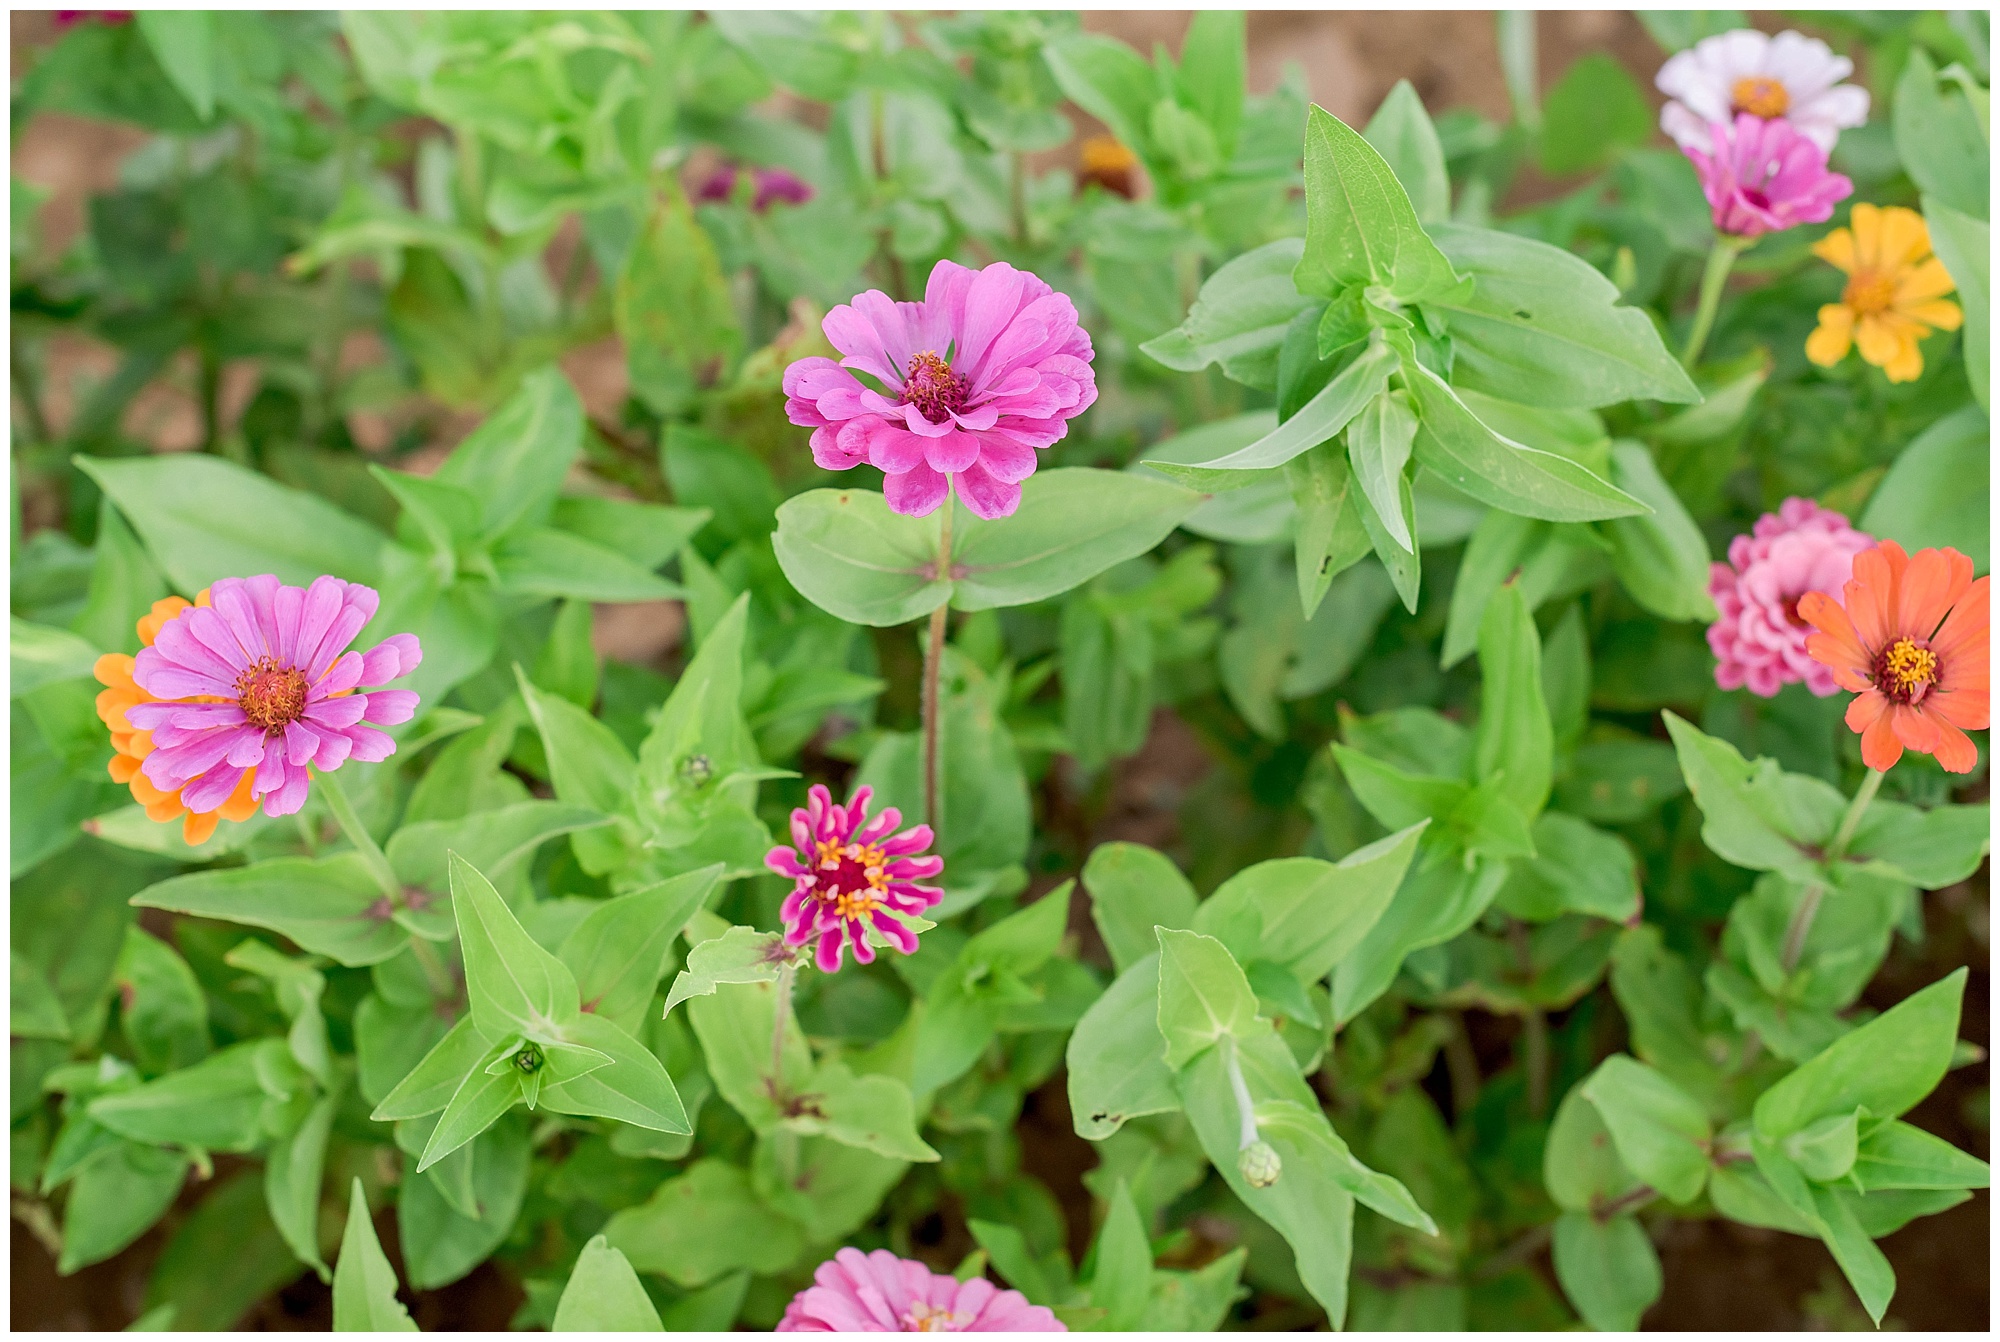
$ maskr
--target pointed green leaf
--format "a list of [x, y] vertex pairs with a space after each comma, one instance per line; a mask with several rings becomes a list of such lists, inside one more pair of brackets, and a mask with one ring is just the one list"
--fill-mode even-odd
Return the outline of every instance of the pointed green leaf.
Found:
[[568, 967], [533, 940], [480, 872], [455, 853], [450, 857], [450, 882], [463, 955], [472, 1017], [481, 1033], [496, 1041], [516, 1033], [545, 1038], [578, 1016], [577, 984]]
[[1659, 1072], [1625, 1055], [1612, 1055], [1581, 1086], [1581, 1094], [1595, 1106], [1609, 1130], [1623, 1164], [1673, 1202], [1692, 1202], [1702, 1190], [1708, 1169], [1711, 1128], [1702, 1106]]
[[1112, 1331], [1129, 1331], [1138, 1325], [1151, 1295], [1153, 1280], [1153, 1255], [1149, 1237], [1125, 1180], [1121, 1177], [1116, 1183], [1095, 1247], [1096, 1269], [1090, 1285], [1090, 1304], [1106, 1311], [1104, 1329]]
[[[441, 1115], [417, 1165], [417, 1172], [422, 1173], [488, 1130], [516, 1103], [523, 1098], [522, 1077], [511, 1065], [497, 1072], [491, 1071], [483, 1064], [465, 1076]], [[503, 1048], [489, 1051], [486, 1062], [506, 1060], [509, 1054]]]
[[1068, 1094], [1076, 1132], [1089, 1140], [1100, 1141], [1112, 1135], [1130, 1118], [1175, 1110], [1179, 1105], [1172, 1069], [1167, 1066], [1158, 1022], [1159, 972], [1157, 951], [1131, 964], [1084, 1014], [1069, 1039], [1066, 1053]]
[[775, 982], [783, 962], [791, 958], [792, 952], [784, 946], [780, 935], [748, 927], [731, 927], [722, 935], [698, 942], [689, 952], [686, 966], [677, 976], [666, 1001], [666, 1013], [681, 1001], [713, 994], [721, 983]]
[[1362, 136], [1316, 105], [1309, 109], [1306, 133], [1305, 168], [1308, 214], [1306, 249], [1294, 276], [1300, 292], [1329, 298], [1352, 285], [1382, 285], [1405, 305], [1430, 300], [1456, 283], [1451, 266], [1420, 225], [1407, 192], [1382, 157]]
[[1240, 966], [1219, 940], [1195, 932], [1161, 928], [1157, 932], [1160, 948], [1159, 1030], [1166, 1043], [1165, 1062], [1176, 1071], [1226, 1036], [1240, 1038], [1269, 1028], [1259, 1025], [1256, 998]]
[[1383, 100], [1363, 132], [1364, 138], [1380, 153], [1406, 191], [1419, 224], [1427, 227], [1446, 221], [1450, 212], [1450, 188], [1443, 149], [1435, 128], [1418, 94], [1407, 79], [1399, 80]]
[[722, 870], [721, 863], [712, 865], [612, 899], [591, 912], [563, 942], [558, 956], [576, 976], [583, 1012], [598, 1014], [629, 1032], [636, 1032], [667, 964], [674, 939], [707, 898]]
[[1933, 1089], [1949, 1067], [1957, 1039], [1960, 1005], [1968, 972], [1963, 967], [1844, 1035], [1765, 1092], [1753, 1109], [1757, 1130], [1769, 1138], [1786, 1138], [1820, 1119], [1862, 1108], [1875, 1118], [1893, 1118], [1909, 1110]]
[[482, 1068], [494, 1045], [479, 1032], [471, 1015], [461, 1016], [451, 1028], [375, 1108], [370, 1117], [376, 1121], [398, 1121], [435, 1113], [446, 1107], [467, 1075]]
[[1509, 582], [1488, 604], [1480, 636], [1481, 713], [1474, 737], [1473, 779], [1480, 783], [1504, 772], [1506, 779], [1505, 795], [1524, 821], [1532, 822], [1549, 798], [1553, 765], [1553, 734], [1541, 681], [1541, 652], [1539, 635], [1518, 583]]
[[610, 1247], [604, 1234], [591, 1237], [578, 1259], [558, 1303], [550, 1329], [556, 1332], [639, 1332], [663, 1331], [659, 1315], [629, 1262], [619, 1250]]
[[558, 1112], [610, 1118], [648, 1130], [687, 1135], [693, 1130], [674, 1084], [656, 1055], [606, 1017], [583, 1013], [563, 1027], [569, 1040], [609, 1056], [610, 1063], [573, 1077], [551, 1076], [541, 1087], [539, 1104]]
[[1157, 953], [1156, 926], [1191, 927], [1198, 901], [1192, 885], [1168, 857], [1139, 843], [1105, 843], [1093, 850], [1082, 871], [1082, 881], [1091, 898], [1091, 914], [1120, 974], [1134, 963]]
[[1657, 1253], [1636, 1218], [1625, 1214], [1602, 1222], [1583, 1212], [1565, 1212], [1555, 1224], [1553, 1255], [1558, 1279], [1572, 1304], [1590, 1327], [1600, 1331], [1632, 1332], [1638, 1328], [1642, 1316], [1660, 1296], [1664, 1282]]
[[333, 1278], [334, 1331], [410, 1332], [419, 1331], [396, 1296], [397, 1280], [374, 1230], [359, 1177], [352, 1179], [349, 1213]]

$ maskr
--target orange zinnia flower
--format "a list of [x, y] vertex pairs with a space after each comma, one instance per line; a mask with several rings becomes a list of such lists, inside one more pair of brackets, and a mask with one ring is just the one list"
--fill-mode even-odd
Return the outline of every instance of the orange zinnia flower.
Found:
[[1883, 772], [1896, 763], [1905, 748], [1933, 755], [1947, 772], [1968, 773], [1977, 762], [1977, 748], [1964, 732], [1990, 726], [1989, 577], [1973, 578], [1973, 560], [1953, 549], [1925, 549], [1910, 557], [1891, 540], [1856, 555], [1842, 603], [1814, 591], [1800, 598], [1798, 614], [1818, 631], [1807, 640], [1807, 653], [1829, 668], [1839, 685], [1858, 694], [1846, 711], [1847, 726], [1861, 734], [1863, 762], [1871, 769]]
[[[247, 772], [236, 790], [218, 810], [196, 813], [182, 803], [180, 791], [164, 792], [150, 782], [139, 767], [153, 749], [151, 733], [135, 729], [124, 715], [129, 708], [155, 699], [134, 681], [135, 658], [121, 654], [107, 654], [98, 659], [92, 673], [105, 688], [96, 697], [96, 712], [109, 729], [115, 753], [107, 768], [114, 781], [126, 785], [151, 820], [164, 823], [182, 817], [184, 841], [197, 846], [212, 836], [219, 820], [245, 821], [257, 810], [257, 801], [251, 794], [251, 774]], [[151, 647], [161, 628], [191, 604], [174, 595], [155, 603], [148, 615], [136, 622], [141, 645]], [[198, 594], [195, 605], [208, 605], [207, 591]]]

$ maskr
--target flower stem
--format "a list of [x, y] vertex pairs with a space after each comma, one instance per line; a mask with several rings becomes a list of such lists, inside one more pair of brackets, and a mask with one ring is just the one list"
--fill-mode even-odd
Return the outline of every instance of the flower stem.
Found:
[[1881, 787], [1886, 771], [1869, 769], [1862, 783], [1850, 803], [1826, 852], [1827, 860], [1831, 862], [1843, 859], [1865, 814]]
[[1815, 881], [1809, 885], [1787, 924], [1781, 949], [1781, 965], [1787, 977], [1796, 968], [1826, 891], [1825, 882]]
[[402, 900], [402, 887], [382, 850], [362, 823], [345, 791], [332, 773], [317, 775], [317, 781], [337, 822], [386, 896], [400, 907]]
[[434, 996], [443, 1001], [453, 1001], [459, 997], [459, 986], [456, 979], [436, 950], [427, 939], [413, 933], [410, 937], [410, 950], [422, 970]]
[[784, 1092], [783, 1075], [784, 1042], [787, 1020], [790, 1015], [795, 974], [795, 962], [788, 961], [780, 967], [777, 981], [772, 1039], [772, 1053], [769, 1089], [774, 1102], [781, 1101]]
[[1239, 1148], [1252, 1146], [1261, 1139], [1255, 1115], [1255, 1107], [1240, 1066], [1235, 1039], [1232, 1034], [1221, 1039], [1225, 1068], [1239, 1113]]
[[[940, 681], [949, 605], [948, 598], [931, 612], [924, 658], [921, 697], [922, 772], [924, 820], [935, 832], [939, 823], [939, 781]], [[940, 581], [950, 581], [951, 568], [953, 499], [948, 495], [943, 505], [936, 573]]]
[[1736, 259], [1751, 240], [1720, 232], [1710, 251], [1701, 281], [1697, 311], [1681, 359], [1684, 367], [1692, 369], [1696, 364], [1712, 328], [1726, 281]]
[[1029, 237], [1029, 227], [1026, 194], [1027, 167], [1025, 154], [1019, 150], [1014, 150], [1011, 155], [1010, 190], [1010, 219], [1014, 242], [1025, 247]]

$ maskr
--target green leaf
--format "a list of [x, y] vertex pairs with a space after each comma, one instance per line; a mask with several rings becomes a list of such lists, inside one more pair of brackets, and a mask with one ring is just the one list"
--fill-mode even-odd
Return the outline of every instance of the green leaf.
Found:
[[1987, 416], [1976, 406], [1965, 406], [1933, 423], [1901, 452], [1871, 496], [1859, 524], [1873, 535], [1892, 537], [1909, 549], [1950, 546], [1971, 557], [1978, 572], [1990, 569], [1990, 521], [1982, 492], [1989, 473], [1990, 443]]
[[396, 1296], [397, 1278], [377, 1238], [359, 1177], [352, 1179], [349, 1211], [333, 1278], [333, 1327], [334, 1331], [413, 1332], [419, 1331]]
[[555, 367], [544, 367], [523, 376], [518, 389], [453, 450], [431, 478], [435, 481], [459, 487], [479, 501], [479, 536], [488, 543], [524, 524], [537, 525], [548, 521], [563, 480], [581, 450], [584, 410], [566, 377]]
[[1033, 1304], [1057, 1305], [1062, 1299], [1066, 1264], [1038, 1261], [1018, 1227], [973, 1218], [968, 1220], [968, 1227], [976, 1241], [1006, 1282]]
[[9, 1027], [11, 1036], [19, 1038], [68, 1039], [70, 1028], [60, 1003], [43, 972], [17, 949], [10, 948], [11, 977]]
[[464, 1080], [481, 1069], [493, 1045], [478, 1032], [471, 1014], [463, 1015], [376, 1107], [370, 1117], [377, 1121], [395, 1121], [420, 1117], [440, 1111], [448, 1105]]
[[1196, 486], [1208, 484], [1203, 472], [1263, 470], [1282, 465], [1341, 432], [1379, 396], [1396, 366], [1394, 353], [1377, 340], [1298, 410], [1269, 433], [1248, 446], [1216, 459], [1187, 466], [1152, 460], [1146, 464]]
[[612, 899], [591, 912], [564, 941], [558, 955], [576, 977], [583, 1011], [604, 1017], [630, 1033], [636, 1032], [669, 961], [673, 940], [713, 890], [722, 870], [718, 863]]
[[1152, 1250], [1146, 1229], [1124, 1178], [1117, 1181], [1095, 1247], [1095, 1271], [1090, 1284], [1090, 1304], [1106, 1311], [1104, 1326], [1108, 1331], [1129, 1331], [1139, 1325], [1152, 1293], [1154, 1271]]
[[1616, 58], [1602, 52], [1590, 52], [1574, 62], [1545, 97], [1540, 145], [1541, 166], [1553, 176], [1566, 176], [1606, 166], [1622, 149], [1643, 145], [1651, 136], [1655, 118], [1643, 92]]
[[1403, 304], [1430, 301], [1457, 283], [1450, 264], [1422, 228], [1406, 191], [1382, 157], [1362, 136], [1316, 105], [1309, 109], [1306, 132], [1305, 172], [1308, 212], [1306, 249], [1294, 276], [1300, 292], [1329, 298], [1352, 285], [1381, 285]]
[[1436, 299], [1437, 309], [1448, 314], [1454, 354], [1453, 381], [1512, 401], [1547, 407], [1597, 407], [1637, 399], [1693, 403], [1700, 395], [1643, 310], [1616, 304], [1620, 291], [1594, 267], [1568, 251], [1512, 233], [1453, 224], [1438, 226], [1435, 236], [1454, 267], [1474, 277], [1470, 296]]
[[1880, 1125], [1860, 1140], [1852, 1168], [1854, 1180], [1867, 1192], [1889, 1189], [1970, 1189], [1990, 1187], [1990, 1168], [1985, 1162], [1955, 1148], [1950, 1143], [1910, 1124], [1897, 1121]]
[[482, 874], [454, 852], [449, 863], [454, 912], [460, 936], [471, 1015], [481, 1033], [494, 1041], [519, 1033], [538, 1039], [554, 1036], [578, 1017], [577, 983], [566, 964], [534, 942]]
[[[631, 796], [637, 779], [637, 763], [613, 731], [600, 720], [570, 702], [534, 687], [517, 669], [517, 683], [547, 754], [550, 777], [559, 800], [575, 805], [589, 807], [607, 815], [624, 816], [631, 814]], [[574, 835], [570, 843], [586, 871], [601, 876], [625, 864], [629, 850], [619, 828]]]
[[1642, 1316], [1662, 1294], [1663, 1278], [1657, 1254], [1637, 1218], [1626, 1214], [1602, 1222], [1585, 1213], [1568, 1211], [1555, 1222], [1553, 1253], [1557, 1276], [1568, 1298], [1588, 1325], [1598, 1331], [1631, 1332], [1638, 1328]]
[[1159, 998], [1159, 964], [1157, 951], [1129, 965], [1085, 1013], [1070, 1036], [1066, 1050], [1068, 1094], [1076, 1132], [1087, 1139], [1099, 1142], [1111, 1136], [1129, 1119], [1179, 1108], [1173, 1071], [1166, 1063], [1158, 1022]]
[[724, 934], [696, 943], [690, 950], [685, 968], [678, 974], [668, 995], [665, 1010], [670, 1013], [675, 1005], [690, 998], [712, 995], [721, 983], [775, 982], [781, 964], [792, 956], [779, 934], [748, 927], [730, 927]]
[[1986, 220], [1958, 211], [1942, 201], [1925, 196], [1923, 208], [1933, 249], [1953, 279], [1964, 318], [1963, 353], [1968, 379], [1981, 410], [1990, 408], [1990, 227]]
[[1506, 800], [1530, 823], [1544, 807], [1551, 788], [1553, 736], [1541, 681], [1539, 635], [1517, 582], [1510, 582], [1488, 603], [1480, 633], [1481, 713], [1474, 736], [1473, 779], [1483, 782], [1504, 774]]
[[1416, 445], [1416, 459], [1464, 494], [1498, 509], [1553, 521], [1586, 521], [1644, 513], [1646, 506], [1567, 457], [1533, 448], [1505, 437], [1488, 427], [1430, 370], [1406, 358], [1402, 370], [1418, 410], [1421, 426]]
[[1683, 503], [1661, 475], [1651, 453], [1641, 443], [1619, 439], [1612, 444], [1611, 483], [1653, 509], [1649, 515], [1612, 519], [1599, 524], [1612, 545], [1611, 561], [1622, 585], [1643, 608], [1664, 619], [1710, 622], [1716, 618], [1714, 603], [1707, 591], [1711, 563], [1706, 539]]
[[714, 1158], [705, 1158], [660, 1186], [645, 1204], [615, 1212], [602, 1230], [608, 1245], [622, 1252], [635, 1269], [665, 1276], [684, 1288], [698, 1287], [727, 1273], [745, 1269], [759, 1273], [775, 1273], [789, 1268], [804, 1248], [799, 1228], [789, 1219], [770, 1210], [754, 1197], [747, 1177], [741, 1169]]
[[1021, 980], [1039, 970], [1058, 950], [1066, 927], [1071, 883], [1067, 883], [969, 939], [940, 980], [927, 995], [917, 1029], [911, 1088], [918, 1096], [928, 1095], [962, 1075], [980, 1058], [998, 1028], [1000, 1009], [1008, 1000], [1034, 1002], [1033, 991]]
[[1543, 1148], [1543, 1180], [1548, 1193], [1557, 1206], [1568, 1212], [1598, 1212], [1641, 1186], [1639, 1178], [1624, 1164], [1603, 1116], [1579, 1086], [1570, 1088], [1559, 1104]]
[[169, 80], [195, 110], [201, 120], [208, 121], [214, 114], [217, 88], [218, 64], [216, 14], [202, 11], [161, 11], [143, 11], [136, 15], [137, 26]]
[[910, 1087], [894, 1077], [878, 1074], [857, 1076], [837, 1060], [823, 1064], [808, 1086], [793, 1099], [800, 1113], [786, 1120], [786, 1126], [807, 1135], [822, 1135], [834, 1141], [898, 1161], [929, 1162], [940, 1160], [939, 1154], [918, 1135]]
[[1686, 780], [1703, 814], [1702, 839], [1714, 852], [1736, 865], [1756, 870], [1775, 870], [1802, 882], [1814, 879], [1819, 869], [1804, 846], [1818, 847], [1828, 839], [1845, 803], [1838, 793], [1818, 779], [1784, 773], [1773, 759], [1746, 762], [1732, 744], [1700, 732], [1671, 712], [1663, 712]]
[[267, 1208], [282, 1237], [300, 1261], [313, 1268], [324, 1282], [333, 1278], [320, 1254], [318, 1244], [321, 1184], [329, 1135], [341, 1097], [335, 1093], [324, 1096], [314, 1105], [296, 1132], [278, 1142], [267, 1156], [264, 1184]]
[[360, 854], [346, 851], [324, 859], [274, 858], [245, 867], [196, 872], [152, 885], [132, 897], [132, 904], [268, 928], [283, 934], [304, 949], [352, 966], [370, 965], [390, 958], [408, 944], [408, 934], [391, 920], [388, 902]]
[[[1409, 461], [1418, 425], [1405, 397], [1386, 392], [1375, 397], [1354, 421], [1348, 433], [1350, 462], [1374, 516], [1403, 554], [1414, 557], [1417, 545], [1413, 504], [1404, 468]], [[1414, 580], [1404, 595], [1405, 606], [1414, 611]], [[1385, 565], [1397, 556], [1389, 554], [1383, 556]]]
[[1153, 1272], [1151, 1296], [1136, 1328], [1143, 1331], [1175, 1332], [1186, 1331], [1214, 1331], [1220, 1329], [1229, 1309], [1245, 1289], [1239, 1283], [1249, 1250], [1240, 1247], [1191, 1273], [1159, 1268]]
[[1302, 239], [1285, 238], [1257, 247], [1228, 261], [1205, 280], [1184, 321], [1179, 326], [1139, 346], [1143, 352], [1166, 367], [1183, 372], [1197, 372], [1215, 362], [1231, 379], [1268, 392], [1276, 386], [1278, 353], [1292, 319], [1313, 304], [1311, 299], [1299, 293], [1292, 276], [1305, 248]]
[[1514, 916], [1532, 921], [1546, 921], [1569, 911], [1620, 922], [1636, 918], [1642, 901], [1634, 853], [1622, 839], [1564, 813], [1546, 810], [1535, 822], [1531, 833], [1535, 857], [1514, 863], [1500, 898], [1501, 906]]
[[68, 631], [26, 621], [17, 616], [10, 616], [10, 697], [17, 698], [44, 685], [89, 676], [99, 656], [97, 649], [80, 637]]
[[1198, 901], [1192, 885], [1171, 860], [1156, 850], [1134, 843], [1119, 842], [1098, 845], [1085, 864], [1080, 878], [1091, 899], [1091, 914], [1119, 973], [1157, 952], [1155, 926], [1192, 927]]
[[1123, 472], [1082, 468], [1042, 469], [1023, 483], [1020, 507], [1012, 516], [990, 521], [974, 518], [960, 506], [954, 525], [952, 605], [970, 611], [1029, 604], [1073, 589], [1114, 565], [1152, 550], [1203, 500], [1198, 493], [1166, 481], [1150, 480]]
[[215, 456], [183, 453], [119, 458], [77, 457], [76, 465], [100, 485], [139, 534], [178, 590], [185, 594], [198, 593], [219, 578], [271, 572], [286, 584], [304, 586], [323, 574], [371, 584], [381, 582], [385, 535], [316, 495], [295, 490]]
[[1753, 1111], [1757, 1131], [1769, 1139], [1785, 1138], [1821, 1119], [1863, 1108], [1874, 1118], [1894, 1118], [1912, 1107], [1933, 1089], [1949, 1067], [1955, 1044], [1966, 971], [1961, 968], [1841, 1037], [1760, 1096]]
[[[107, 651], [135, 653], [139, 647], [135, 626], [156, 601], [170, 594], [166, 579], [117, 509], [106, 499], [99, 505], [97, 541], [84, 608], [71, 623], [71, 627], [94, 645]], [[19, 693], [17, 674], [14, 693]]]
[[714, 514], [712, 508], [676, 507], [591, 495], [559, 497], [552, 515], [553, 525], [621, 555], [631, 563], [650, 572], [677, 554]]
[[524, 1123], [507, 1119], [481, 1135], [473, 1151], [473, 1185], [480, 1216], [473, 1218], [454, 1208], [443, 1195], [436, 1180], [428, 1176], [407, 1179], [397, 1202], [398, 1224], [407, 1283], [413, 1291], [429, 1290], [458, 1280], [487, 1258], [512, 1231], [526, 1193], [531, 1153]]
[[1990, 807], [1941, 805], [1923, 812], [1896, 802], [1873, 802], [1856, 830], [1849, 847], [1849, 858], [1866, 862], [1875, 871], [1928, 890], [1941, 889], [1971, 876], [1990, 847]]
[[500, 540], [492, 555], [499, 589], [504, 593], [608, 603], [666, 600], [685, 596], [684, 589], [596, 542], [550, 527], [527, 527]]
[[709, 234], [697, 223], [691, 206], [669, 177], [660, 179], [669, 185], [655, 199], [644, 231], [634, 244], [616, 286], [614, 307], [617, 330], [624, 341], [632, 393], [651, 410], [665, 418], [679, 417], [707, 391], [726, 384], [741, 351], [742, 337], [728, 285]]
[[1442, 144], [1421, 99], [1407, 79], [1399, 80], [1379, 106], [1362, 135], [1379, 152], [1409, 196], [1417, 220], [1425, 227], [1446, 221], [1450, 212], [1450, 187]]
[[717, 1092], [754, 1129], [761, 1132], [777, 1126], [782, 1117], [773, 1093], [794, 1094], [808, 1084], [813, 1074], [813, 1058], [794, 1016], [787, 1018], [779, 1063], [782, 1074], [774, 1088], [772, 1075], [772, 1035], [777, 995], [768, 982], [722, 983], [713, 994], [693, 999], [687, 1018], [700, 1042], [705, 1064]]
[[642, 1332], [663, 1331], [660, 1317], [629, 1261], [620, 1251], [609, 1246], [605, 1235], [595, 1235], [586, 1243], [557, 1305], [551, 1329], [556, 1332]]
[[1183, 100], [1202, 116], [1225, 158], [1234, 150], [1244, 102], [1246, 52], [1244, 14], [1213, 10], [1195, 12], [1183, 40], [1177, 83]]
[[79, 1169], [67, 1195], [57, 1271], [64, 1276], [113, 1256], [142, 1236], [166, 1211], [183, 1188], [191, 1161], [182, 1153], [139, 1142], [116, 1140]]
[[[405, 885], [404, 903], [419, 914], [426, 912], [410, 892], [411, 887], [441, 896], [449, 892], [449, 855], [454, 852], [501, 885], [518, 886], [536, 851], [550, 839], [607, 824], [607, 817], [592, 807], [536, 799], [502, 806], [449, 820], [427, 820], [404, 824], [389, 839], [384, 850], [397, 879]], [[448, 924], [433, 935], [449, 935]]]
[[142, 1071], [155, 1075], [172, 1071], [200, 1060], [210, 1052], [207, 1000], [192, 970], [174, 948], [136, 926], [129, 928], [112, 978], [119, 994], [122, 1028]]
[[[489, 1131], [519, 1101], [525, 1098], [522, 1076], [511, 1067], [510, 1050], [505, 1044], [484, 1051], [477, 1067], [465, 1074], [437, 1121], [419, 1157], [415, 1172], [422, 1174]], [[489, 1070], [494, 1064], [503, 1064], [500, 1071]]]
[[544, 1081], [538, 1103], [556, 1112], [608, 1118], [653, 1131], [685, 1135], [693, 1130], [675, 1086], [656, 1054], [608, 1019], [585, 1012], [564, 1026], [565, 1039], [608, 1056], [610, 1063], [573, 1077]]
[[1580, 1086], [1581, 1094], [1597, 1108], [1609, 1130], [1623, 1164], [1673, 1202], [1689, 1203], [1699, 1196], [1707, 1175], [1711, 1129], [1703, 1107], [1660, 1073], [1623, 1054], [1607, 1058]]
[[778, 529], [772, 541], [781, 567], [799, 593], [837, 618], [860, 624], [891, 626], [921, 617], [949, 600], [954, 586], [936, 576], [938, 531], [936, 519], [911, 518], [891, 511], [882, 495], [873, 491], [820, 489], [793, 496], [777, 509]]
[[1166, 1043], [1165, 1065], [1177, 1071], [1225, 1037], [1244, 1038], [1259, 1028], [1256, 998], [1240, 966], [1221, 942], [1212, 937], [1163, 927], [1156, 930], [1160, 948], [1158, 1028]]
[[267, 1039], [240, 1043], [214, 1054], [203, 1061], [133, 1089], [97, 1096], [86, 1109], [91, 1117], [113, 1131], [137, 1141], [235, 1151], [253, 1150], [264, 1139], [267, 1108], [280, 1104], [306, 1080], [279, 1040]]
[[1132, 49], [1114, 38], [1094, 33], [1068, 32], [1046, 42], [1042, 50], [1049, 69], [1065, 95], [1104, 124], [1124, 144], [1144, 156], [1151, 149], [1147, 128], [1150, 111], [1159, 94], [1154, 70]]
[[1982, 113], [1955, 83], [1940, 87], [1939, 72], [1922, 47], [1913, 47], [1895, 87], [1892, 126], [1898, 156], [1921, 192], [1953, 209], [1982, 220], [1989, 216], [1989, 143]]
[[1302, 612], [1309, 620], [1320, 614], [1323, 601], [1335, 577], [1366, 555], [1373, 544], [1362, 517], [1363, 507], [1346, 454], [1338, 443], [1328, 442], [1287, 463], [1285, 469], [1296, 513], [1295, 567]]

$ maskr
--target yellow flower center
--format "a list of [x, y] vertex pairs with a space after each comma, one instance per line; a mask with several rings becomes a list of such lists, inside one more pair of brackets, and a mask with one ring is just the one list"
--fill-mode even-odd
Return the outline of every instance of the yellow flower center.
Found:
[[816, 892], [819, 898], [833, 905], [836, 916], [845, 919], [857, 919], [881, 907], [878, 896], [886, 890], [888, 879], [886, 872], [887, 856], [881, 849], [853, 843], [842, 845], [822, 841], [817, 844], [817, 869]]
[[266, 656], [242, 672], [237, 681], [238, 704], [249, 723], [269, 733], [279, 732], [303, 715], [308, 695], [306, 676], [294, 668], [277, 666], [272, 658]]
[[1733, 110], [1750, 114], [1766, 120], [1778, 118], [1786, 113], [1790, 104], [1788, 92], [1782, 82], [1766, 76], [1750, 76], [1738, 80], [1733, 87], [1732, 96]]
[[1857, 270], [1843, 290], [1842, 303], [1858, 316], [1880, 313], [1888, 310], [1893, 306], [1897, 290], [1896, 278], [1892, 275], [1868, 270]]
[[904, 1317], [904, 1331], [919, 1332], [935, 1332], [954, 1331], [952, 1311], [937, 1308], [917, 1302]]
[[1936, 681], [1938, 667], [1936, 654], [1907, 638], [1896, 640], [1882, 655], [1876, 677], [1878, 688], [1891, 698], [1903, 703], [1914, 703]]

